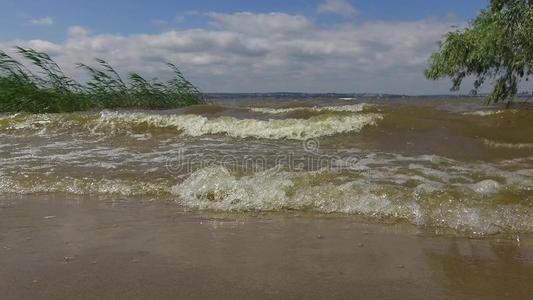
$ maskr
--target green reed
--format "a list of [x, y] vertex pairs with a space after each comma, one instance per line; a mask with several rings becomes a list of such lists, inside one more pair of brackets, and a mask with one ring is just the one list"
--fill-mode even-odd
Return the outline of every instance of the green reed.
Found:
[[130, 108], [157, 109], [166, 109], [205, 103], [205, 99], [200, 90], [184, 77], [178, 67], [172, 64], [167, 64], [174, 74], [173, 78], [167, 81], [160, 81], [156, 79], [148, 80], [137, 73], [130, 73], [125, 82], [118, 73], [107, 61], [100, 59], [96, 59], [97, 67], [79, 63], [78, 67], [88, 72], [90, 78], [86, 83], [82, 84], [67, 76], [48, 54], [27, 48], [16, 47], [16, 52], [33, 66], [32, 70], [0, 49], [0, 112], [21, 112], [44, 113], [80, 111], [95, 109]]

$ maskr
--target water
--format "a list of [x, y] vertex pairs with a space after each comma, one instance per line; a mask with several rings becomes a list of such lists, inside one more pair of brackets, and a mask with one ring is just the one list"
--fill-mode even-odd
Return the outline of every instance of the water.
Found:
[[291, 100], [262, 99], [237, 101], [219, 100], [215, 104], [168, 111], [131, 111], [36, 115], [20, 114], [0, 116], [0, 191], [3, 195], [24, 194], [72, 194], [98, 197], [146, 197], [150, 199], [171, 199], [184, 208], [235, 212], [246, 211], [300, 211], [310, 213], [331, 213], [363, 216], [378, 222], [405, 222], [471, 234], [533, 232], [533, 110], [521, 109], [504, 111], [480, 105], [479, 100], [364, 100], [299, 99]]

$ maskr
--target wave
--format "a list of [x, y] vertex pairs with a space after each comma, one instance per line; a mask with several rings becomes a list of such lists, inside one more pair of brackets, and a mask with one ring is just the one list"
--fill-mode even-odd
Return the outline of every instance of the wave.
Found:
[[348, 132], [357, 132], [366, 126], [374, 125], [383, 117], [378, 114], [363, 114], [344, 116], [318, 116], [307, 119], [277, 119], [273, 120], [239, 119], [232, 117], [220, 117], [212, 119], [196, 115], [175, 115], [169, 116], [140, 113], [103, 113], [94, 129], [99, 130], [103, 127], [114, 129], [135, 125], [146, 126], [158, 128], [173, 128], [185, 135], [195, 137], [199, 136], [221, 134], [233, 137], [242, 138], [285, 139], [302, 140]]
[[316, 107], [318, 106], [310, 107], [305, 107], [283, 108], [259, 108], [257, 107], [249, 108], [251, 111], [260, 113], [269, 114], [283, 114], [298, 111], [302, 111], [325, 112], [349, 112], [354, 113], [363, 111], [367, 108], [373, 105], [361, 103], [363, 104], [348, 105], [338, 106], [334, 106]]
[[507, 110], [481, 110], [468, 112], [464, 112], [463, 115], [480, 116], [490, 116], [504, 114], [511, 114], [519, 112], [519, 111], [514, 109], [511, 109]]
[[6, 117], [0, 119], [0, 130], [5, 132], [13, 131], [17, 132], [26, 131], [41, 133], [70, 130], [71, 129], [77, 134], [87, 132], [95, 134], [106, 135], [134, 131], [146, 132], [151, 130], [168, 129], [173, 129], [184, 135], [195, 137], [206, 135], [215, 135], [219, 134], [239, 138], [285, 139], [300, 140], [349, 132], [358, 132], [365, 126], [375, 125], [378, 120], [382, 119], [382, 115], [374, 113], [343, 115], [326, 115], [316, 116], [306, 119], [272, 119], [268, 120], [242, 119], [226, 116], [211, 118], [192, 114], [178, 115], [171, 115], [153, 114], [138, 112], [133, 113], [117, 112], [102, 112], [98, 115], [77, 114], [65, 115], [17, 115]]
[[[315, 171], [297, 172], [284, 165], [253, 173], [232, 172], [226, 167], [217, 165], [200, 168], [191, 173], [159, 176], [126, 174], [120, 173], [121, 179], [93, 178], [111, 176], [107, 169], [93, 175], [81, 177], [61, 176], [66, 173], [46, 174], [33, 172], [12, 177], [10, 172], [0, 173], [0, 193], [7, 194], [65, 193], [79, 195], [144, 196], [162, 198], [173, 198], [180, 206], [193, 209], [233, 212], [254, 211], [301, 211], [358, 215], [379, 220], [384, 218], [396, 221], [406, 221], [417, 225], [449, 228], [470, 234], [484, 234], [526, 232], [533, 232], [533, 208], [530, 204], [533, 197], [533, 169], [528, 168], [532, 159], [503, 161], [496, 164], [479, 162], [465, 163], [434, 155], [426, 155], [409, 157], [395, 154], [369, 154], [347, 169], [326, 168]], [[162, 167], [154, 172], [160, 175], [169, 171]]]
[[[323, 179], [328, 176], [322, 172], [292, 173], [275, 168], [248, 176], [236, 177], [223, 167], [217, 166], [198, 170], [183, 182], [172, 188], [172, 193], [177, 196], [177, 204], [194, 209], [205, 209], [223, 211], [277, 211], [284, 210], [313, 211], [323, 213], [332, 213], [355, 214], [377, 218], [390, 218], [398, 220], [405, 220], [414, 224], [452, 228], [459, 231], [477, 234], [491, 234], [502, 232], [533, 231], [533, 209], [527, 206], [515, 205], [494, 206], [488, 201], [480, 201], [491, 195], [497, 195], [502, 189], [501, 185], [493, 180], [486, 180], [456, 188], [452, 188], [441, 183], [428, 181], [415, 185], [377, 184], [365, 179], [356, 180], [338, 184]], [[460, 192], [463, 199], [455, 199]]]
[[88, 125], [96, 119], [99, 116], [95, 114], [83, 113], [57, 114], [34, 114], [19, 113], [11, 115], [4, 115], [0, 117], [0, 131], [5, 132], [16, 132], [33, 131], [44, 132], [48, 130], [65, 130], [71, 128], [79, 129], [80, 126]]
[[22, 179], [13, 179], [0, 176], [0, 193], [23, 194], [56, 193], [64, 193], [78, 195], [113, 195], [132, 196], [167, 193], [170, 189], [162, 184], [147, 183], [143, 182], [129, 180], [81, 178], [65, 177], [64, 178], [30, 179], [26, 178]]
[[[63, 131], [72, 129], [76, 134], [87, 132], [95, 134], [106, 135], [132, 131], [144, 133], [151, 130], [166, 129], [173, 129], [184, 135], [193, 137], [220, 134], [238, 138], [286, 139], [301, 140], [349, 132], [357, 132], [366, 126], [375, 125], [383, 116], [375, 113], [342, 115], [324, 115], [314, 116], [307, 119], [273, 119], [269, 120], [243, 119], [227, 116], [211, 118], [193, 114], [175, 115], [152, 114], [140, 112], [111, 112], [105, 111], [98, 114], [44, 114], [28, 115], [22, 114], [0, 117], [0, 130], [5, 132], [13, 131], [17, 132], [29, 131], [41, 133]], [[356, 106], [348, 106], [321, 108], [310, 108], [319, 111], [323, 109], [341, 111], [360, 112], [364, 106], [358, 105]]]

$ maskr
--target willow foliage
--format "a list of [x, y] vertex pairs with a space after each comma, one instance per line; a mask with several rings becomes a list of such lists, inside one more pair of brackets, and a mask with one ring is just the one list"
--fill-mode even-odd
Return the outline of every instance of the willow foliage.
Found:
[[489, 80], [494, 86], [487, 102], [511, 101], [517, 94], [519, 83], [523, 80], [527, 81], [529, 76], [533, 75], [533, 0], [492, 0], [488, 8], [482, 10], [478, 17], [472, 21], [467, 28], [448, 33], [441, 43], [440, 50], [431, 56], [429, 67], [425, 71], [426, 77], [434, 80], [449, 76], [452, 80], [452, 90], [459, 90], [464, 78], [471, 77], [475, 78], [473, 93], [477, 93], [481, 86]]

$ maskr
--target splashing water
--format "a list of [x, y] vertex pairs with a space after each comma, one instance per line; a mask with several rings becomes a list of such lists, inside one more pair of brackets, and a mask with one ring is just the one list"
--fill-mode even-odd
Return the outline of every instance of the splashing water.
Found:
[[189, 208], [223, 211], [301, 211], [358, 215], [380, 220], [409, 222], [417, 225], [451, 228], [461, 232], [480, 234], [533, 232], [533, 156], [532, 147], [533, 113], [529, 111], [487, 111], [458, 103], [451, 110], [441, 109], [441, 103], [365, 104], [346, 105], [329, 100], [306, 103], [262, 102], [251, 108], [249, 103], [221, 104], [215, 109], [208, 106], [161, 112], [131, 111], [58, 114], [20, 114], [0, 116], [0, 194], [64, 194], [121, 196], [125, 197], [142, 196], [174, 200], [178, 205]]

